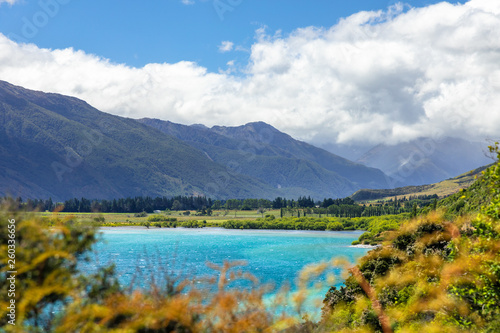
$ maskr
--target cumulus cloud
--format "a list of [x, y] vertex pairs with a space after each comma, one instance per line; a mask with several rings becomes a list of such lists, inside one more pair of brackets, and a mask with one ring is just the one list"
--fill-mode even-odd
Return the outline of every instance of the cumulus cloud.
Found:
[[464, 4], [441, 3], [422, 8], [407, 8], [395, 6], [386, 11], [360, 12], [344, 19], [330, 28], [303, 27], [286, 36], [259, 31], [250, 51], [250, 59], [243, 75], [232, 75], [231, 71], [212, 73], [193, 62], [181, 62], [173, 64], [150, 64], [142, 68], [132, 68], [74, 49], [54, 50], [42, 49], [30, 44], [17, 44], [0, 35], [0, 79], [29, 88], [78, 96], [103, 111], [130, 117], [153, 117], [187, 124], [194, 123], [236, 125], [259, 120], [265, 121], [298, 138], [319, 144], [335, 142], [344, 143], [396, 143], [424, 136], [447, 136], [477, 139], [498, 136], [500, 129], [500, 3], [496, 0], [472, 0]]
[[228, 52], [232, 50], [234, 45], [234, 43], [230, 41], [222, 41], [220, 46], [219, 44], [219, 51], [222, 52]]

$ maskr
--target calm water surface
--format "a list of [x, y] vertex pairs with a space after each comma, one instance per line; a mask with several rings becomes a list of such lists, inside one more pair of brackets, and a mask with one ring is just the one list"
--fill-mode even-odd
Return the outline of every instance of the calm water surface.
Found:
[[331, 259], [333, 257], [345, 257], [352, 262], [367, 253], [368, 249], [349, 247], [352, 241], [357, 239], [363, 233], [359, 231], [345, 232], [285, 231], [263, 230], [229, 230], [217, 228], [191, 229], [178, 228], [174, 229], [149, 229], [132, 227], [130, 228], [101, 228], [103, 240], [96, 245], [95, 261], [90, 265], [90, 269], [114, 263], [122, 285], [129, 285], [132, 281], [136, 284], [147, 283], [154, 277], [158, 277], [160, 271], [167, 271], [179, 276], [191, 278], [210, 275], [214, 276], [217, 272], [206, 266], [207, 262], [221, 264], [226, 260], [243, 260], [247, 262], [245, 270], [257, 276], [261, 282], [271, 282], [278, 286], [288, 281], [293, 286], [298, 273], [305, 265]]

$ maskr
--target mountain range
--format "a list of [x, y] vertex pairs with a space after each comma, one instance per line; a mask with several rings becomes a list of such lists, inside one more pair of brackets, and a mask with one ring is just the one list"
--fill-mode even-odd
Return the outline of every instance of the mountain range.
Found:
[[343, 197], [352, 193], [357, 188], [386, 188], [389, 183], [384, 173], [377, 169], [364, 166], [350, 161], [304, 142], [299, 141], [267, 124], [262, 122], [251, 123], [237, 127], [228, 127], [216, 126], [209, 128], [200, 125], [188, 126], [155, 119], [142, 119], [138, 121], [177, 138], [197, 149], [201, 150], [212, 160], [226, 167], [229, 173], [243, 174], [258, 179], [272, 187], [282, 191], [286, 189], [286, 195], [290, 197], [296, 197], [305, 195], [317, 198], [332, 197]]
[[483, 152], [486, 144], [471, 143], [464, 140], [447, 138], [440, 140], [421, 139], [393, 146], [379, 145], [362, 154], [359, 146], [356, 151], [361, 157], [354, 162], [325, 150], [295, 139], [262, 121], [235, 127], [215, 126], [211, 128], [198, 124], [189, 126], [155, 119], [129, 119], [101, 112], [80, 99], [62, 95], [29, 90], [0, 80], [0, 195], [20, 196], [24, 198], [49, 198], [63, 200], [75, 197], [102, 199], [142, 196], [205, 195], [216, 199], [239, 198], [265, 198], [310, 196], [315, 199], [347, 197], [359, 189], [384, 189], [407, 185], [431, 184], [492, 162]]
[[381, 144], [374, 147], [358, 158], [356, 162], [382, 170], [399, 184], [406, 185], [424, 185], [439, 182], [491, 163], [493, 159], [487, 152], [488, 141], [480, 142], [470, 141], [459, 138], [444, 137], [439, 139], [421, 138], [408, 142], [391, 145]]
[[201, 125], [188, 126], [145, 119], [140, 121], [107, 114], [76, 98], [25, 89], [0, 80], [0, 195], [20, 196], [24, 198], [50, 198], [60, 200], [76, 197], [103, 199], [139, 196], [205, 195], [215, 198], [264, 198], [310, 196], [319, 199], [326, 197], [344, 197], [361, 188], [387, 188], [387, 176], [379, 170], [355, 163], [293, 138], [264, 123], [253, 123], [238, 127], [214, 127], [209, 129]]

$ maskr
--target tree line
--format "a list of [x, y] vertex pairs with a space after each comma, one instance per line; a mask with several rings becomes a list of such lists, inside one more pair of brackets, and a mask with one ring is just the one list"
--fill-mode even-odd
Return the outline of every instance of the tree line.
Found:
[[28, 199], [24, 201], [20, 198], [15, 199], [3, 198], [13, 202], [18, 208], [30, 211], [55, 211], [82, 213], [92, 212], [111, 213], [139, 213], [143, 212], [150, 213], [169, 210], [176, 211], [206, 211], [211, 212], [215, 210], [256, 210], [281, 209], [281, 217], [292, 216], [300, 217], [309, 215], [345, 217], [379, 216], [391, 214], [398, 214], [412, 211], [416, 206], [421, 208], [437, 200], [433, 195], [428, 198], [417, 197], [410, 200], [406, 198], [393, 200], [389, 202], [364, 205], [359, 204], [349, 197], [336, 199], [326, 198], [322, 201], [315, 201], [309, 196], [301, 196], [297, 200], [278, 197], [273, 200], [263, 199], [241, 199], [213, 200], [204, 196], [189, 196], [161, 197], [140, 196], [109, 200], [103, 199], [99, 200], [95, 199], [79, 198], [70, 199], [63, 202], [55, 202], [50, 198], [45, 200], [37, 199]]
[[221, 226], [227, 229], [262, 229], [285, 230], [328, 230], [333, 231], [356, 230], [366, 230], [367, 232], [360, 237], [360, 241], [355, 241], [356, 245], [362, 242], [365, 244], [375, 244], [380, 241], [377, 237], [384, 231], [397, 229], [400, 223], [408, 218], [408, 214], [402, 214], [400, 215], [388, 215], [380, 217], [376, 216], [368, 217], [344, 218], [334, 217], [320, 217], [322, 218], [308, 216], [296, 217], [285, 217], [277, 219], [272, 215], [268, 215], [264, 218], [259, 218], [255, 220], [232, 220], [224, 221]]

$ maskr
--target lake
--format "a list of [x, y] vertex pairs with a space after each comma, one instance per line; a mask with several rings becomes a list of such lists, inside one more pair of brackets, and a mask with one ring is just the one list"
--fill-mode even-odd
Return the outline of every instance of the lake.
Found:
[[[119, 227], [121, 228], [101, 228], [103, 240], [95, 246], [95, 260], [90, 266], [94, 268], [114, 263], [121, 283], [126, 286], [134, 282], [136, 286], [144, 287], [163, 272], [183, 278], [195, 279], [204, 276], [214, 276], [217, 272], [207, 266], [206, 263], [222, 264], [225, 260], [244, 260], [248, 264], [243, 268], [257, 277], [261, 282], [270, 283], [279, 286], [287, 282], [294, 288], [295, 279], [302, 268], [307, 265], [336, 257], [343, 257], [352, 262], [367, 253], [368, 249], [349, 246], [361, 235], [362, 231], [339, 232], [319, 231], [246, 230], [230, 230], [218, 228], [189, 229], [181, 228], [171, 229], [157, 228]], [[317, 291], [323, 296], [327, 289]], [[336, 279], [336, 285], [342, 284], [342, 280]], [[339, 274], [341, 269], [335, 269], [334, 273]]]

